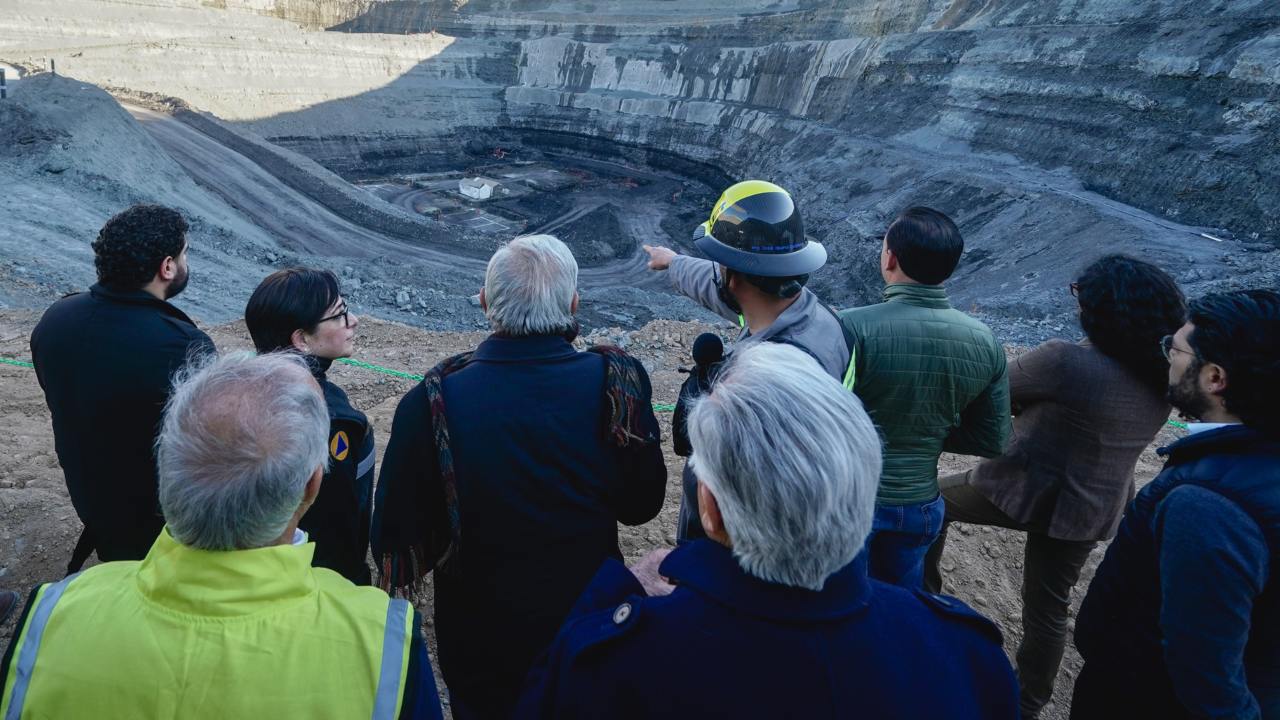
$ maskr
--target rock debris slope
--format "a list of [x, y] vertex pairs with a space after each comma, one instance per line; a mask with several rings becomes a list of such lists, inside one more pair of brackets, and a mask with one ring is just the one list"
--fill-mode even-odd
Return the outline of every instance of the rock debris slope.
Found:
[[225, 297], [245, 293], [258, 278], [256, 256], [279, 250], [275, 241], [241, 218], [234, 209], [202, 190], [106, 92], [86, 84], [46, 74], [26, 77], [14, 96], [0, 103], [0, 193], [5, 199], [5, 217], [0, 237], [0, 305], [45, 302], [67, 292], [85, 289], [93, 280], [91, 243], [106, 217], [135, 202], [150, 202], [182, 207], [191, 221], [190, 241], [194, 282], [178, 302], [185, 308], [210, 318], [232, 317]]

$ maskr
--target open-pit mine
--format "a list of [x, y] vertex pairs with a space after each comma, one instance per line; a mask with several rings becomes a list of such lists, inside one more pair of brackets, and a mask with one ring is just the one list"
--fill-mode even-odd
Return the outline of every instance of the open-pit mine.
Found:
[[[177, 302], [229, 348], [248, 344], [239, 318], [252, 288], [272, 269], [300, 264], [333, 268], [354, 311], [396, 323], [369, 323], [364, 358], [418, 374], [446, 348], [464, 349], [487, 324], [476, 297], [489, 253], [512, 236], [545, 231], [565, 240], [580, 260], [583, 332], [627, 345], [652, 366], [656, 402], [671, 402], [695, 332], [718, 321], [646, 269], [642, 243], [693, 251], [689, 237], [725, 185], [745, 178], [769, 179], [794, 194], [811, 238], [825, 243], [831, 259], [809, 285], [837, 309], [880, 299], [879, 246], [888, 221], [908, 205], [929, 205], [957, 219], [967, 250], [948, 288], [956, 305], [982, 319], [1012, 348], [1079, 334], [1067, 285], [1085, 264], [1110, 251], [1140, 256], [1169, 270], [1190, 297], [1225, 288], [1276, 287], [1280, 274], [1280, 4], [1269, 0], [781, 0], [0, 0], [0, 356], [19, 361], [38, 310], [95, 280], [90, 242], [107, 217], [136, 202], [179, 207], [191, 221], [192, 282]], [[54, 580], [77, 531], [53, 455], [47, 414], [28, 369], [0, 364], [6, 426], [18, 432], [17, 454], [0, 462], [0, 587]], [[954, 592], [1001, 623], [1011, 644], [1018, 635], [1020, 537], [976, 529], [952, 538]], [[343, 370], [341, 377], [385, 438], [391, 413], [407, 381]], [[677, 481], [666, 512], [626, 540], [629, 555], [670, 541]], [[1048, 718], [1063, 717], [1078, 657], [1069, 654]], [[1145, 482], [1159, 465], [1149, 451], [1138, 470]]]

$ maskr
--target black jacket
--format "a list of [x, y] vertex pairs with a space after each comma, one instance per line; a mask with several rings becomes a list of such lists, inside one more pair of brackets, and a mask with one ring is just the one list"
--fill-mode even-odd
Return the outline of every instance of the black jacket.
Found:
[[327, 379], [326, 373], [332, 361], [308, 357], [308, 361], [324, 395], [331, 420], [329, 435], [330, 467], [324, 478], [316, 501], [303, 517], [299, 525], [316, 545], [313, 565], [334, 570], [356, 584], [367, 585], [372, 581], [367, 561], [370, 520], [372, 511], [375, 446], [373, 429], [364, 413], [352, 407], [345, 392]]
[[[443, 379], [444, 406], [451, 440], [462, 535], [457, 570], [434, 573], [434, 605], [441, 671], [454, 701], [486, 717], [505, 717], [511, 712], [529, 666], [553, 638], [579, 594], [606, 558], [621, 559], [616, 523], [638, 525], [655, 517], [665, 497], [666, 469], [660, 445], [654, 442], [637, 455], [624, 456], [605, 433], [605, 359], [596, 353], [578, 352], [561, 337], [506, 338], [493, 336], [479, 345], [470, 363]], [[398, 515], [388, 512], [385, 500], [388, 488], [408, 484], [416, 488], [416, 521], [446, 527], [445, 503], [427, 394], [420, 383], [399, 404], [382, 466], [373, 533], [375, 558], [384, 555], [379, 539]], [[643, 379], [644, 405], [637, 408], [649, 436], [658, 437], [658, 424], [649, 405], [650, 389], [647, 375]]]
[[50, 306], [32, 333], [31, 346], [36, 373], [51, 412], [57, 454], [65, 475], [72, 503], [103, 560], [143, 559], [163, 524], [157, 504], [157, 483], [153, 447], [173, 374], [192, 354], [216, 351], [211, 340], [178, 308], [143, 291], [116, 291], [96, 284], [88, 292], [67, 296]]

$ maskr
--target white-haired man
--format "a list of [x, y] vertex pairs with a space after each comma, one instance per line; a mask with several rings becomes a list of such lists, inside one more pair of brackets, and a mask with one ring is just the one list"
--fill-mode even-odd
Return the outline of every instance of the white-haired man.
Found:
[[551, 641], [579, 593], [605, 559], [620, 558], [616, 523], [639, 524], [654, 518], [664, 501], [666, 474], [647, 374], [640, 363], [613, 347], [578, 353], [571, 343], [577, 332], [577, 264], [568, 248], [553, 236], [520, 237], [499, 249], [490, 260], [480, 300], [494, 331], [475, 351], [444, 360], [400, 401], [383, 463], [375, 506], [373, 547], [384, 588], [410, 589], [435, 568], [435, 607], [441, 667], [455, 718], [508, 717], [530, 664]]
[[314, 546], [296, 526], [317, 496], [327, 462], [328, 411], [323, 396], [302, 359], [285, 355], [239, 356], [198, 361], [177, 376], [157, 442], [159, 499], [166, 525], [143, 561], [108, 562], [36, 590], [4, 661], [0, 716], [7, 718], [225, 718], [272, 717], [337, 718], [437, 718], [441, 716], [431, 668], [413, 607], [374, 588], [358, 587], [331, 570], [311, 567]]
[[707, 537], [680, 545], [661, 562], [659, 582], [644, 586], [618, 562], [603, 567], [576, 606], [584, 613], [567, 623], [528, 681], [516, 717], [561, 718], [634, 717], [824, 717], [998, 719], [1017, 718], [1017, 687], [996, 628], [958, 601], [869, 580], [863, 548], [871, 527], [881, 460], [879, 436], [859, 401], [803, 351], [787, 345], [762, 343], [738, 350], [710, 393], [695, 406], [689, 418], [700, 515]]

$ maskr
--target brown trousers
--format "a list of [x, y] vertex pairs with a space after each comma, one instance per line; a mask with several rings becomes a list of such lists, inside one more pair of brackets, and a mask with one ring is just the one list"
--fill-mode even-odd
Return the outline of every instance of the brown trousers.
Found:
[[946, 519], [941, 533], [925, 558], [925, 589], [935, 593], [941, 592], [943, 583], [939, 565], [946, 541], [949, 526], [952, 521], [1000, 527], [1027, 532], [1024, 563], [1024, 576], [1021, 590], [1023, 635], [1015, 659], [1020, 688], [1020, 703], [1023, 719], [1034, 720], [1051, 698], [1066, 642], [1070, 593], [1079, 578], [1083, 566], [1096, 542], [1059, 540], [1051, 537], [1036, 528], [1012, 519], [968, 484], [968, 472], [939, 479], [939, 487], [946, 506]]

